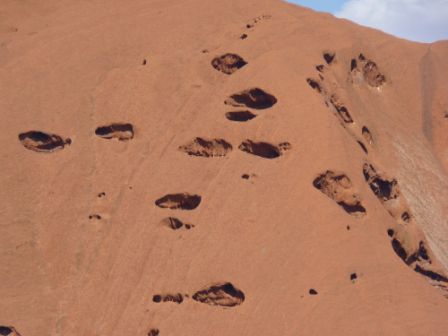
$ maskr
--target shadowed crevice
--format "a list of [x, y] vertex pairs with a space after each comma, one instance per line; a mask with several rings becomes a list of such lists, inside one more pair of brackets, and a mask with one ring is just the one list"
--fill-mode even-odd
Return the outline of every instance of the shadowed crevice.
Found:
[[221, 56], [217, 57], [214, 58], [211, 63], [213, 67], [217, 70], [226, 74], [229, 75], [233, 73], [247, 64], [247, 63], [243, 58], [236, 54], [228, 53]]
[[201, 202], [201, 196], [197, 195], [193, 195], [186, 193], [179, 193], [175, 194], [168, 194], [155, 201], [156, 205], [161, 208], [175, 209], [188, 210], [193, 210], [198, 207]]
[[252, 88], [236, 93], [230, 96], [225, 102], [225, 104], [237, 107], [246, 107], [256, 109], [266, 109], [271, 107], [277, 103], [277, 99], [272, 95], [259, 88]]
[[71, 138], [64, 139], [60, 136], [55, 134], [47, 133], [40, 131], [29, 131], [27, 132], [21, 133], [18, 135], [18, 139], [24, 147], [30, 150], [37, 152], [45, 152], [49, 153], [58, 150], [63, 149], [67, 145], [71, 145]]
[[115, 123], [108, 125], [99, 127], [95, 130], [95, 134], [100, 137], [106, 139], [116, 139], [120, 141], [125, 141], [133, 139], [134, 135], [134, 130], [132, 125], [128, 123]]
[[205, 289], [199, 291], [194, 294], [192, 298], [196, 301], [210, 305], [216, 306], [227, 307], [233, 307], [239, 305], [243, 303], [245, 299], [244, 293], [229, 282], [226, 283], [213, 285]]

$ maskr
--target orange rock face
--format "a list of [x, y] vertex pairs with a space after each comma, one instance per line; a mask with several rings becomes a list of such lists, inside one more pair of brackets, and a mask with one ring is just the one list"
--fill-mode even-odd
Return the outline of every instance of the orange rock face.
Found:
[[0, 334], [9, 336], [222, 335], [307, 335], [445, 335], [448, 329], [448, 83], [448, 41], [420, 45], [277, 0], [163, 0], [21, 1], [3, 0], [0, 13], [1, 168], [0, 215]]

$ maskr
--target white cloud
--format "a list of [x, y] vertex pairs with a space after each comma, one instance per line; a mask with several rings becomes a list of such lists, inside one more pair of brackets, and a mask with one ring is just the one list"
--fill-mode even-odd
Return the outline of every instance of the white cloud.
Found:
[[338, 17], [345, 18], [363, 25], [379, 29], [394, 35], [416, 41], [429, 42], [444, 39], [448, 39], [448, 0], [348, 0], [343, 6], [341, 10], [334, 14]]

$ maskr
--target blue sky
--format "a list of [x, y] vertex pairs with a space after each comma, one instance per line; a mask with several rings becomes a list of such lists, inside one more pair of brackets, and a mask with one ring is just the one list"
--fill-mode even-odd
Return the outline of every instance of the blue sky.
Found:
[[448, 0], [286, 0], [294, 3], [320, 11], [330, 12], [338, 17], [348, 19], [362, 25], [379, 29], [393, 35], [414, 41], [423, 42], [433, 42], [439, 40], [448, 40]]
[[343, 0], [291, 0], [288, 2], [292, 2], [306, 7], [312, 8], [319, 11], [323, 11], [333, 13], [342, 8], [342, 5], [347, 1]]

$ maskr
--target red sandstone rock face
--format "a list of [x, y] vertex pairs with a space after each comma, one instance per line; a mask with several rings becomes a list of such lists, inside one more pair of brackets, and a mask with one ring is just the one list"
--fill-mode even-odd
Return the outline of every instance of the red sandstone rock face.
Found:
[[4, 0], [0, 16], [1, 149], [0, 290], [0, 335], [63, 335], [67, 336], [162, 335], [444, 335], [447, 329], [448, 203], [447, 110], [448, 43], [441, 42], [428, 46], [399, 39], [276, 0], [214, 1], [197, 0], [27, 1]]

